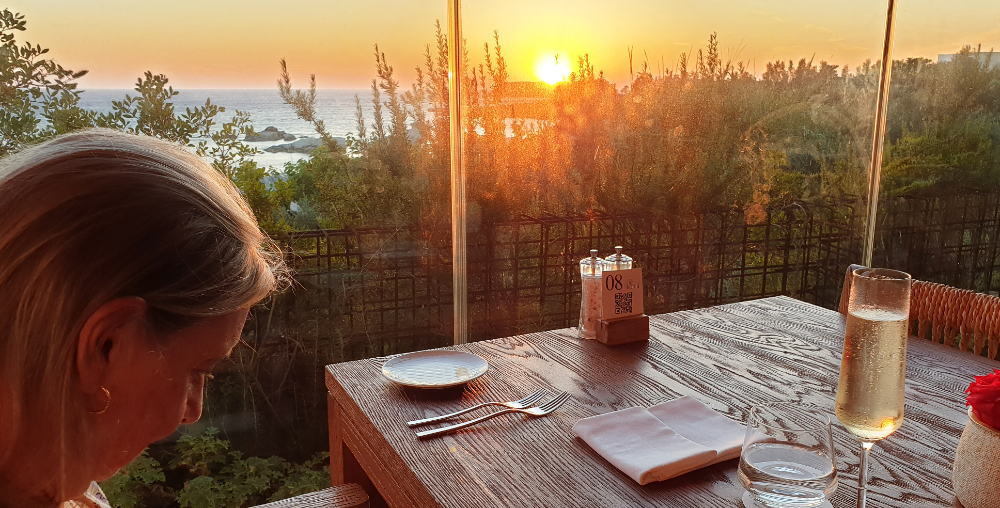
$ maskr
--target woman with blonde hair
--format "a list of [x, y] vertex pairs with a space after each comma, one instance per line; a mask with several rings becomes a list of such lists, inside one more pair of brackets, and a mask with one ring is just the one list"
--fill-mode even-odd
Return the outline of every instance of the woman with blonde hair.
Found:
[[0, 160], [0, 508], [76, 506], [100, 506], [106, 502], [93, 481], [107, 479], [155, 441], [170, 435], [178, 425], [199, 420], [204, 384], [212, 369], [229, 354], [239, 338], [250, 307], [284, 285], [287, 277], [279, 252], [261, 231], [245, 200], [231, 183], [202, 160], [178, 146], [152, 138], [96, 128], [63, 136]]

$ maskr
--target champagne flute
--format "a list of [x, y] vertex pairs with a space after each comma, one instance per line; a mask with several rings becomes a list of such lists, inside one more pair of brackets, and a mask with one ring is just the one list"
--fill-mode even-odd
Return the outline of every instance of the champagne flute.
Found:
[[911, 276], [903, 272], [886, 269], [859, 268], [852, 273], [844, 347], [836, 401], [836, 416], [847, 429], [859, 439], [861, 447], [859, 481], [858, 508], [865, 508], [867, 490], [869, 453], [875, 443], [891, 434], [903, 423], [904, 403], [906, 349], [911, 283]]

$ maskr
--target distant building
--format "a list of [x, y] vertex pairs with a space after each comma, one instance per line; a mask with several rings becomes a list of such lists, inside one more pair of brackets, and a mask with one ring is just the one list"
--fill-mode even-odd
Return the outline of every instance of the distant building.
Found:
[[[989, 69], [992, 70], [1000, 67], [1000, 52], [991, 52], [976, 52], [970, 53], [970, 56], [977, 57], [981, 63], [985, 63], [989, 60]], [[959, 54], [938, 54], [938, 63], [950, 62]]]

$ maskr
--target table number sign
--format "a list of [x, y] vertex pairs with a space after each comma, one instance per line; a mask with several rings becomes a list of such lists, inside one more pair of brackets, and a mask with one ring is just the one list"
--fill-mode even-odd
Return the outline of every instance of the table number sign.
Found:
[[602, 318], [606, 320], [644, 314], [641, 267], [634, 269], [607, 271], [603, 272], [602, 297]]
[[642, 273], [640, 268], [604, 271], [602, 275], [602, 316], [598, 323], [597, 338], [600, 342], [611, 345], [649, 339], [649, 317], [644, 315]]

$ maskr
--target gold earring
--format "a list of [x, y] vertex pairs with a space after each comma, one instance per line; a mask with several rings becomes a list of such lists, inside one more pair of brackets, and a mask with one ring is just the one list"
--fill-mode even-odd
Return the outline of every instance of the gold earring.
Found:
[[97, 411], [92, 411], [88, 409], [87, 412], [94, 414], [102, 414], [107, 411], [110, 405], [111, 401], [111, 396], [109, 391], [101, 385], [101, 389], [104, 393], [107, 399], [105, 406], [101, 410]]

